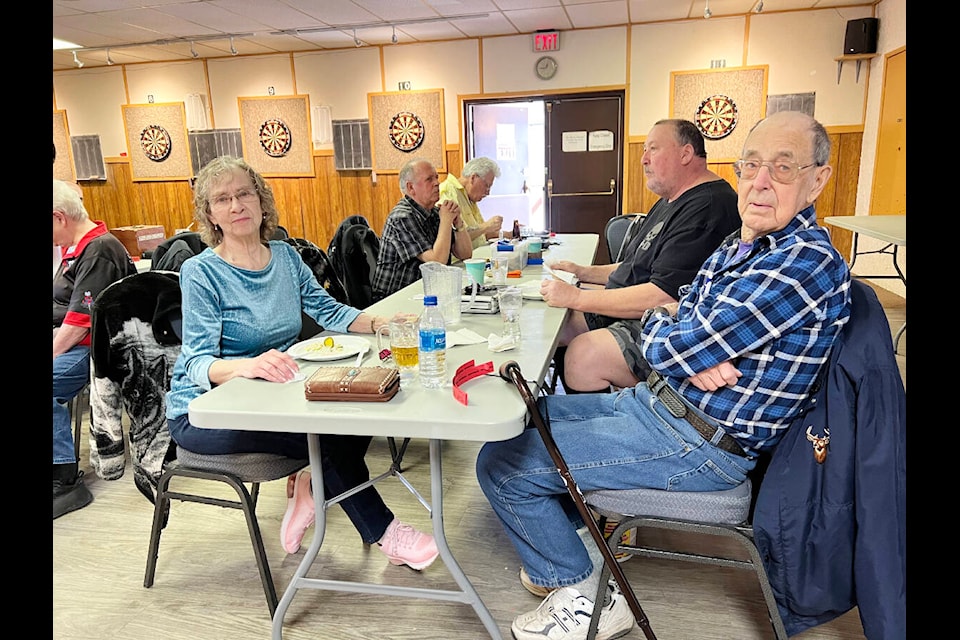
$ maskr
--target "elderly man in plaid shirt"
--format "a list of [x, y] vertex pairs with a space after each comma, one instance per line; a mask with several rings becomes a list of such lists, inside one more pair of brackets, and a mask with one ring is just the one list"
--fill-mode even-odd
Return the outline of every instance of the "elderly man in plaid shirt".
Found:
[[[541, 398], [541, 412], [549, 418], [553, 436], [581, 490], [649, 488], [678, 491], [726, 490], [741, 484], [754, 467], [759, 453], [772, 448], [797, 416], [850, 313], [850, 276], [846, 263], [832, 245], [827, 231], [817, 225], [813, 204], [831, 177], [829, 137], [820, 123], [800, 112], [778, 112], [759, 122], [749, 133], [736, 166], [741, 229], [726, 239], [706, 261], [678, 303], [650, 309], [643, 317], [637, 343], [652, 372], [647, 380], [617, 392]], [[536, 429], [528, 429], [515, 439], [484, 444], [477, 459], [478, 482], [522, 559], [521, 579], [552, 590], [537, 609], [515, 618], [511, 629], [516, 640], [569, 640], [586, 638], [600, 574], [564, 508], [567, 489]], [[629, 632], [635, 623], [625, 597], [611, 585], [602, 606], [597, 638], [617, 638]]]
[[403, 195], [387, 218], [381, 240], [381, 246], [373, 281], [373, 296], [376, 301], [384, 298], [421, 278], [420, 264], [433, 261], [449, 265], [452, 255], [462, 260], [472, 256], [473, 247], [469, 233], [456, 203], [448, 200], [437, 206], [440, 196], [438, 173], [432, 163], [424, 159], [411, 159], [401, 169], [399, 175], [400, 188]]

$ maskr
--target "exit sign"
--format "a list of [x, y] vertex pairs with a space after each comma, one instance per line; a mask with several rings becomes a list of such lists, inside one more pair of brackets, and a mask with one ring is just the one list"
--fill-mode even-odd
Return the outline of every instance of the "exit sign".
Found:
[[560, 49], [560, 45], [559, 32], [555, 30], [549, 31], [539, 31], [534, 33], [534, 51], [538, 52], [547, 51], [555, 51]]

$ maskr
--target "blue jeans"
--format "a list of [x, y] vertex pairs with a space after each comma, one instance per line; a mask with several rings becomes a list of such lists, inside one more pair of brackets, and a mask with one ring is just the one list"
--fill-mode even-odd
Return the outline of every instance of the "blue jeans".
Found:
[[[188, 413], [168, 420], [171, 437], [179, 445], [198, 454], [259, 453], [272, 453], [296, 459], [309, 459], [307, 434], [198, 428], [190, 424]], [[373, 437], [325, 434], [320, 436], [321, 456], [325, 497], [330, 499], [369, 480], [370, 474], [365, 462], [365, 455]], [[374, 486], [370, 486], [339, 503], [366, 544], [373, 544], [381, 539], [394, 516]]]
[[[743, 482], [756, 462], [726, 452], [708, 443], [685, 419], [675, 418], [651, 392], [644, 381], [635, 387], [612, 393], [544, 397], [539, 400], [540, 410], [580, 490], [651, 488], [678, 491], [705, 491], [729, 489]], [[533, 584], [552, 587], [575, 585], [590, 576], [594, 567], [569, 515], [569, 494], [536, 428], [530, 424], [522, 434], [511, 440], [486, 443], [480, 450], [476, 466], [479, 484], [515, 547]]]
[[53, 359], [53, 464], [67, 464], [77, 462], [70, 412], [69, 403], [90, 381], [90, 367], [89, 346], [76, 346]]

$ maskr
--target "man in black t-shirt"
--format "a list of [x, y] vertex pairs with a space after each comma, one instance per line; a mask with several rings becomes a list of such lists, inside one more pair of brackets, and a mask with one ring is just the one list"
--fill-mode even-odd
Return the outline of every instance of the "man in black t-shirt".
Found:
[[76, 188], [61, 180], [53, 180], [53, 243], [62, 249], [62, 260], [53, 280], [53, 509], [53, 519], [86, 506], [94, 499], [83, 483], [76, 458], [68, 404], [90, 380], [90, 331], [93, 300], [109, 285], [123, 277], [136, 273], [136, 268], [124, 245], [108, 231], [104, 223], [90, 219]]
[[557, 280], [544, 280], [540, 290], [548, 305], [573, 309], [560, 336], [561, 349], [556, 356], [566, 391], [600, 391], [612, 385], [623, 387], [632, 386], [644, 379], [649, 371], [637, 348], [638, 320], [647, 309], [678, 301], [681, 287], [689, 285], [702, 263], [725, 238], [740, 227], [736, 192], [731, 185], [707, 168], [704, 139], [694, 124], [684, 119], [659, 120], [648, 133], [641, 161], [649, 189], [661, 197], [646, 216], [630, 230], [622, 262], [611, 265], [581, 265], [560, 259], [550, 267], [574, 273], [582, 286], [576, 287]]

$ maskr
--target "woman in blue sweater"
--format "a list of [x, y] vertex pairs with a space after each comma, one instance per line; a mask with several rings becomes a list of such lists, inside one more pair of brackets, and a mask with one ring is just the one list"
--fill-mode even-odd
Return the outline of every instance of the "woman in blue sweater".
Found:
[[[196, 428], [189, 423], [188, 405], [191, 400], [234, 377], [258, 378], [279, 383], [290, 381], [299, 371], [298, 363], [285, 351], [297, 341], [301, 326], [301, 310], [326, 329], [339, 332], [372, 333], [389, 320], [340, 303], [327, 293], [291, 246], [281, 241], [271, 241], [279, 220], [271, 187], [242, 159], [226, 156], [213, 159], [198, 174], [194, 190], [195, 218], [207, 249], [184, 262], [181, 268], [183, 346], [175, 365], [166, 407], [171, 437], [184, 449], [204, 454], [263, 452], [308, 459], [307, 435], [302, 434]], [[372, 485], [339, 503], [366, 543], [377, 543], [392, 563], [422, 570], [436, 559], [438, 551], [433, 537], [397, 520]], [[322, 435], [325, 494], [338, 495], [370, 479], [364, 458], [371, 436]], [[281, 528], [282, 547], [289, 553], [298, 552], [305, 530], [314, 522], [314, 505], [308, 468], [288, 479], [288, 505]]]

